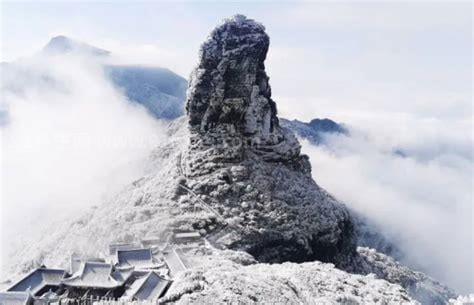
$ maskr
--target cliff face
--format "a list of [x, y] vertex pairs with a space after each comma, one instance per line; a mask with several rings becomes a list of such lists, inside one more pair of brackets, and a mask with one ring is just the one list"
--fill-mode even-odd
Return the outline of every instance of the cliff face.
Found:
[[235, 162], [242, 161], [244, 150], [248, 150], [263, 156], [263, 160], [274, 161], [288, 161], [298, 158], [300, 153], [300, 146], [293, 134], [280, 127], [277, 115], [276, 104], [271, 98], [271, 90], [265, 70], [264, 62], [269, 46], [269, 38], [262, 25], [241, 15], [229, 19], [212, 31], [211, 35], [202, 45], [200, 55], [200, 61], [191, 76], [186, 105], [186, 109], [189, 120], [189, 125], [195, 140], [215, 140], [217, 145], [222, 144], [230, 145], [232, 150], [239, 146], [239, 155], [229, 160]]
[[191, 128], [198, 131], [203, 132], [225, 128], [229, 129], [233, 128], [239, 133], [266, 138], [271, 134], [278, 125], [275, 103], [271, 99], [271, 93], [267, 76], [265, 72], [264, 62], [269, 45], [269, 38], [263, 26], [243, 16], [235, 16], [213, 30], [208, 39], [202, 45], [200, 55], [200, 61], [191, 78], [186, 108]]
[[189, 120], [190, 143], [183, 159], [183, 174], [186, 179], [185, 184], [227, 219], [233, 225], [228, 227], [215, 238], [216, 242], [229, 248], [242, 249], [256, 256], [259, 261], [304, 261], [316, 259], [336, 262], [355, 251], [353, 240], [352, 221], [345, 207], [320, 188], [311, 178], [311, 168], [307, 156], [300, 154], [300, 145], [292, 132], [280, 126], [275, 102], [271, 98], [271, 90], [265, 70], [264, 62], [269, 44], [269, 38], [263, 26], [243, 16], [235, 16], [216, 28], [201, 48], [200, 61], [191, 78], [186, 107]]

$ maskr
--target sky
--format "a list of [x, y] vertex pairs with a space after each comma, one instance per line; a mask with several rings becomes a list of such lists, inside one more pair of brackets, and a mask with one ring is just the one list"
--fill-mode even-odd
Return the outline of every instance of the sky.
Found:
[[[468, 2], [401, 2], [335, 2], [257, 1], [101, 2], [1, 2], [1, 61], [18, 61], [25, 67], [64, 81], [70, 93], [32, 85], [25, 97], [1, 96], [9, 101], [16, 119], [11, 130], [2, 139], [3, 166], [0, 185], [4, 187], [2, 198], [12, 205], [27, 202], [31, 205], [45, 198], [57, 208], [67, 202], [70, 209], [97, 204], [102, 200], [102, 188], [115, 189], [131, 178], [129, 163], [146, 156], [152, 145], [131, 150], [96, 147], [91, 152], [89, 143], [78, 143], [77, 148], [42, 142], [26, 152], [21, 144], [35, 136], [40, 138], [53, 133], [66, 138], [80, 130], [99, 139], [113, 139], [122, 132], [130, 139], [160, 131], [161, 127], [139, 109], [130, 109], [123, 104], [124, 98], [92, 68], [77, 61], [38, 62], [30, 58], [54, 36], [64, 35], [111, 51], [115, 63], [163, 66], [187, 78], [197, 61], [199, 46], [209, 33], [223, 18], [241, 13], [264, 24], [271, 39], [269, 54], [265, 63], [280, 116], [292, 119], [309, 120], [316, 117], [328, 117], [351, 127], [352, 137], [330, 137], [326, 146], [314, 147], [303, 141], [303, 151], [310, 155], [315, 180], [352, 209], [370, 218], [408, 254], [405, 263], [416, 266], [465, 293], [474, 291], [473, 208], [473, 181], [472, 24], [473, 5]], [[16, 187], [22, 183], [36, 186], [27, 193]], [[393, 155], [394, 150], [404, 151], [407, 158]], [[74, 107], [63, 107], [61, 100], [68, 100]], [[56, 178], [44, 181], [45, 172]], [[113, 175], [120, 181], [109, 181]]]
[[110, 50], [124, 62], [165, 66], [187, 78], [196, 61], [199, 45], [215, 25], [224, 18], [240, 12], [263, 23], [272, 40], [267, 63], [274, 96], [280, 106], [280, 111], [284, 116], [308, 119], [315, 112], [341, 120], [376, 112], [408, 112], [423, 116], [449, 115], [455, 117], [465, 116], [471, 113], [472, 23], [472, 5], [468, 2], [317, 2], [251, 1], [233, 2], [223, 1], [133, 2], [129, 1], [107, 2], [38, 2], [2, 3], [2, 60], [7, 61], [30, 55], [42, 47], [52, 36], [62, 34]]

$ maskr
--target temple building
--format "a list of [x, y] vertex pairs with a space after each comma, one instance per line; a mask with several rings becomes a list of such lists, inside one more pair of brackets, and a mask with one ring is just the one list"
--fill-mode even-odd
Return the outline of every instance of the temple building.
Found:
[[22, 279], [6, 290], [9, 292], [22, 292], [29, 291], [32, 296], [38, 297], [50, 291], [55, 292], [60, 288], [62, 281], [66, 275], [66, 271], [62, 269], [51, 269], [43, 267], [34, 270], [28, 274]]
[[136, 269], [145, 270], [157, 269], [165, 267], [164, 263], [154, 258], [151, 248], [145, 248], [143, 249], [118, 250], [117, 249], [116, 256], [116, 262], [117, 266], [123, 268], [132, 266]]
[[109, 245], [105, 257], [83, 257], [76, 255], [71, 255], [68, 270], [47, 268], [43, 266], [32, 271], [10, 287], [6, 291], [0, 292], [0, 305], [40, 305], [57, 304], [63, 302], [84, 302], [80, 304], [91, 304], [95, 301], [103, 300], [148, 301], [155, 302], [165, 295], [172, 282], [171, 277], [187, 269], [187, 263], [183, 260], [181, 251], [168, 245], [171, 238], [178, 245], [183, 247], [188, 243], [201, 242], [199, 233], [194, 232], [180, 232], [169, 235], [166, 239], [150, 238], [139, 243], [122, 243]]
[[133, 279], [130, 286], [128, 286], [125, 292], [121, 298], [123, 300], [134, 301], [143, 300], [156, 302], [155, 301], [159, 298], [164, 295], [169, 286], [171, 281], [165, 279], [157, 273], [153, 271], [135, 271], [133, 275]]

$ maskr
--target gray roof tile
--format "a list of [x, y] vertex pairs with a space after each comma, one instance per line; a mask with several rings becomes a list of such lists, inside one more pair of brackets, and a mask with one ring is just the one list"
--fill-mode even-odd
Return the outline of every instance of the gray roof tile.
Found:
[[9, 291], [26, 291], [29, 289], [33, 295], [34, 295], [47, 286], [59, 286], [66, 273], [65, 270], [59, 269], [38, 268], [34, 270], [28, 274], [22, 279], [6, 290]]

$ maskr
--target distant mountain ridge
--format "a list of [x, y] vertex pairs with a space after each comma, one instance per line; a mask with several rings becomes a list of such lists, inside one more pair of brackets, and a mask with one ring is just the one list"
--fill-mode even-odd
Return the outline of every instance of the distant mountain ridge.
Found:
[[[111, 80], [115, 87], [122, 91], [130, 101], [143, 105], [155, 118], [161, 119], [172, 120], [184, 114], [184, 101], [186, 93], [187, 81], [182, 77], [168, 69], [160, 67], [148, 67], [136, 65], [114, 65], [104, 64], [104, 70], [107, 77]], [[64, 36], [57, 36], [52, 38], [42, 51], [47, 54], [56, 54], [77, 53], [94, 56], [105, 57], [111, 55], [111, 52]]]
[[77, 41], [68, 37], [61, 35], [53, 37], [43, 48], [42, 52], [50, 55], [54, 54], [75, 53], [81, 53], [87, 55], [102, 56], [106, 56], [111, 55], [109, 51], [99, 48], [90, 45], [82, 42]]
[[290, 129], [295, 132], [298, 137], [308, 140], [311, 144], [316, 145], [322, 144], [324, 140], [324, 136], [328, 134], [338, 134], [349, 135], [349, 131], [344, 125], [327, 118], [320, 119], [316, 118], [307, 123], [300, 121], [296, 119], [290, 121], [281, 117], [280, 122], [282, 126]]
[[[119, 91], [123, 92], [129, 101], [144, 106], [152, 116], [158, 119], [172, 120], [184, 115], [184, 102], [186, 94], [187, 83], [186, 79], [166, 68], [135, 65], [112, 65], [108, 59], [112, 52], [63, 36], [56, 36], [49, 41], [37, 55], [44, 56], [58, 56], [77, 55], [97, 59], [98, 63], [102, 65], [105, 75]], [[25, 87], [30, 85], [41, 86], [46, 85], [55, 86], [61, 83], [61, 79], [56, 79], [35, 71], [15, 62], [1, 64], [2, 73], [6, 76], [2, 84], [2, 89], [17, 93], [22, 92]], [[0, 109], [0, 126], [8, 123], [8, 109]], [[17, 81], [8, 75], [14, 75], [28, 81], [27, 83]]]
[[183, 115], [184, 111], [184, 104], [186, 93], [187, 81], [182, 77], [168, 69], [159, 67], [126, 66], [108, 65], [103, 67], [108, 77], [118, 89], [119, 87], [130, 101], [138, 103], [142, 105], [156, 118], [170, 120], [175, 119]]

